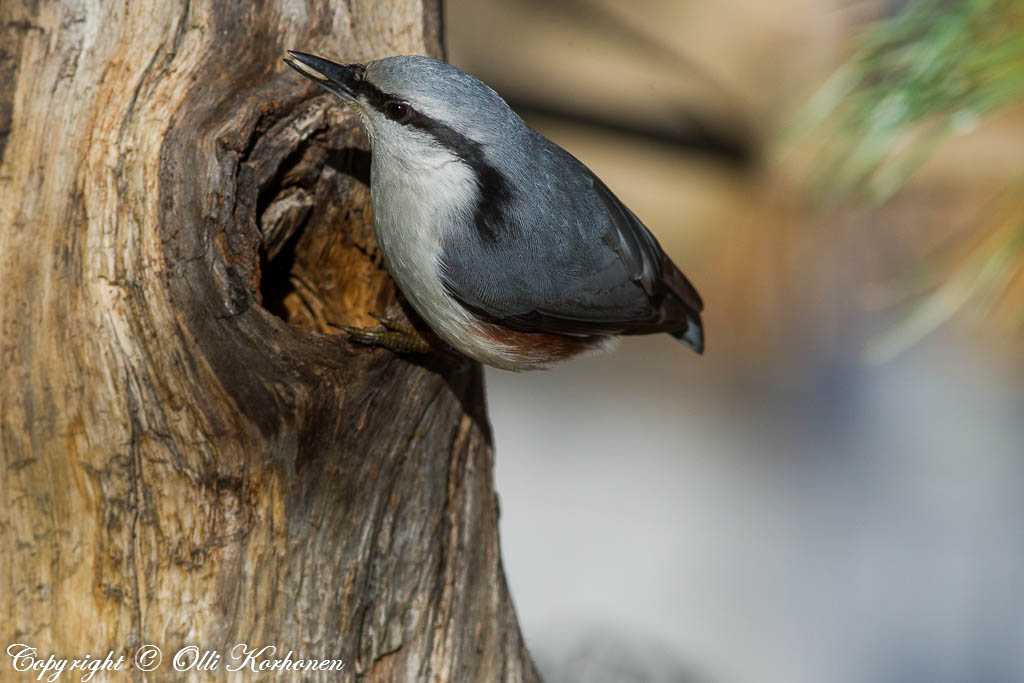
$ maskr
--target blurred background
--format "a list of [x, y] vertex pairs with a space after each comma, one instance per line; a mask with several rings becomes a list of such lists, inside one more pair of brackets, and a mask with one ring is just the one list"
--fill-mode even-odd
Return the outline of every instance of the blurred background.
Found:
[[488, 394], [496, 444], [504, 562], [526, 639], [548, 683], [721, 681], [798, 682], [1024, 681], [1024, 428], [1021, 259], [1024, 246], [1024, 20], [1019, 0], [903, 2], [832, 0], [647, 0], [625, 3], [608, 0], [448, 0], [445, 7], [448, 60], [497, 88], [533, 126], [583, 160], [635, 211], [697, 287], [706, 303], [707, 354], [700, 358], [669, 337], [625, 339], [616, 353], [533, 374], [488, 373]]

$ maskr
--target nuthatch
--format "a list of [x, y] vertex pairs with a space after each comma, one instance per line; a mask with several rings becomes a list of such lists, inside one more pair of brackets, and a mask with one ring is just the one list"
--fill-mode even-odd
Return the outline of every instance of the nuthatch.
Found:
[[638, 218], [579, 160], [527, 126], [493, 89], [449, 64], [422, 56], [396, 56], [363, 64], [337, 64], [309, 54], [291, 51], [287, 64], [356, 108], [372, 145], [371, 194], [375, 234], [388, 269], [412, 307], [441, 339], [471, 358], [507, 371], [542, 367], [588, 350], [608, 346], [617, 336], [667, 332], [700, 353], [704, 346], [699, 295]]

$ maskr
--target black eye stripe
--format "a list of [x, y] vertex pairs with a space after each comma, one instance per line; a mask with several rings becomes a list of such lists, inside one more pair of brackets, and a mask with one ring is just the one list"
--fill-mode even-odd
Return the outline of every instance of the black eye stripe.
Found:
[[354, 89], [358, 95], [363, 96], [368, 102], [372, 106], [383, 113], [385, 107], [388, 102], [397, 99], [383, 92], [373, 84], [365, 80], [365, 76], [362, 76], [354, 85]]
[[445, 124], [417, 110], [396, 96], [384, 92], [363, 78], [356, 82], [354, 90], [366, 100], [368, 104], [387, 117], [388, 104], [397, 103], [405, 105], [406, 112], [399, 122], [403, 125], [411, 126], [428, 134], [453, 154], [461, 159], [474, 170], [481, 192], [481, 196], [475, 211], [474, 222], [485, 240], [492, 241], [496, 238], [499, 228], [504, 222], [504, 207], [510, 201], [512, 189], [503, 176], [487, 159], [480, 144]]
[[[366, 80], [364, 71], [360, 78], [355, 84], [354, 90], [360, 95], [375, 109], [391, 119], [403, 123], [407, 123], [414, 117], [422, 116], [408, 103], [397, 97], [382, 91], [378, 87]], [[404, 107], [404, 112], [388, 111], [395, 106]]]

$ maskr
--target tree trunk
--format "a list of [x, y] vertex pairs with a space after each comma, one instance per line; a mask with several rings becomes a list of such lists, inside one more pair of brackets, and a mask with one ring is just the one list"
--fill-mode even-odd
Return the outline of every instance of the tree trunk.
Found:
[[[275, 658], [344, 659], [344, 670], [289, 673], [285, 681], [536, 681], [519, 632], [500, 564], [491, 448], [479, 365], [450, 358], [402, 359], [328, 335], [327, 322], [374, 324], [368, 313], [395, 310], [396, 295], [373, 241], [368, 186], [368, 145], [351, 112], [282, 65], [283, 49], [296, 48], [349, 62], [395, 54], [440, 52], [439, 7], [431, 0], [250, 3], [192, 0], [179, 3], [1, 0], [0, 53], [0, 367], [0, 475], [0, 642], [35, 647], [37, 657], [125, 656], [120, 673], [99, 674], [95, 680], [254, 680], [251, 670], [228, 675], [235, 645], [276, 646]], [[175, 671], [172, 658], [187, 645], [222, 655], [212, 671]], [[147, 643], [163, 650], [161, 666], [146, 674], [130, 660]], [[36, 680], [13, 669], [29, 661], [0, 651], [0, 680]]]

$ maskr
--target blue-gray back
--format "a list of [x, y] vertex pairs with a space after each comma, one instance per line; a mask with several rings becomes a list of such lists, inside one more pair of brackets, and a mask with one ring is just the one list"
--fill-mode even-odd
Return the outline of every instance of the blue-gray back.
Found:
[[519, 122], [518, 130], [509, 130], [500, 147], [483, 147], [488, 160], [501, 170], [508, 183], [507, 194], [490, 215], [477, 216], [478, 227], [471, 235], [450, 235], [442, 255], [446, 285], [455, 297], [474, 310], [515, 329], [585, 335], [677, 331], [699, 323], [700, 299], [691, 285], [664, 254], [654, 237], [590, 170], [564, 150]]

